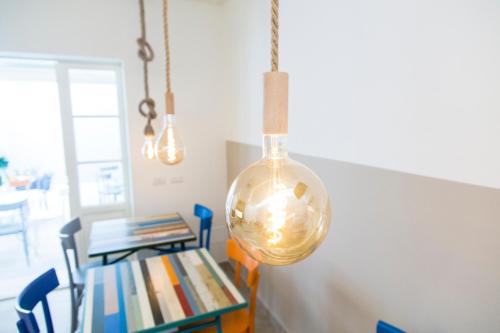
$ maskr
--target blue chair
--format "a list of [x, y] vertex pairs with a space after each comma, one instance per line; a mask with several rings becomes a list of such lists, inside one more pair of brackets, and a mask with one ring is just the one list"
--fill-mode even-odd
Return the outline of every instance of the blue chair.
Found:
[[27, 227], [28, 203], [28, 199], [21, 199], [16, 202], [9, 203], [5, 204], [0, 204], [0, 212], [4, 211], [8, 211], [15, 210], [19, 211], [19, 215], [20, 221], [16, 222], [0, 223], [0, 236], [3, 236], [17, 234], [21, 234], [23, 243], [23, 247], [26, 260], [29, 267], [30, 263], [28, 244]]
[[51, 315], [47, 300], [47, 295], [59, 286], [59, 282], [55, 270], [52, 268], [38, 277], [27, 286], [25, 288], [17, 298], [16, 303], [16, 310], [20, 319], [17, 323], [17, 326], [20, 333], [38, 333], [40, 330], [33, 312], [34, 307], [41, 301], [46, 325], [46, 331], [49, 333], [53, 333], [54, 331]]
[[52, 181], [52, 174], [44, 174], [44, 175], [34, 180], [31, 184], [29, 188], [31, 190], [39, 190], [42, 196], [42, 203], [45, 209], [48, 209], [47, 196], [47, 192], [50, 190]]
[[210, 209], [200, 204], [194, 204], [194, 215], [200, 218], [199, 242], [198, 246], [188, 246], [176, 247], [174, 243], [170, 249], [163, 249], [158, 253], [162, 254], [169, 253], [173, 253], [181, 251], [205, 247], [208, 251], [210, 249], [211, 229], [212, 225], [213, 213]]
[[[210, 249], [211, 229], [212, 225], [213, 213], [210, 209], [200, 204], [195, 204], [194, 209], [194, 215], [200, 218], [199, 246], [200, 249], [204, 247], [208, 250]], [[191, 247], [194, 248], [196, 247]]]
[[[118, 164], [113, 166], [100, 168], [99, 173], [98, 180], [99, 202], [102, 203], [114, 203], [118, 202], [119, 198], [124, 192], [123, 185], [122, 181], [120, 175], [119, 177], [120, 171]], [[108, 198], [112, 198], [111, 202]]]
[[78, 309], [82, 302], [86, 273], [88, 269], [99, 265], [98, 262], [91, 263], [86, 265], [80, 265], [79, 260], [77, 246], [75, 238], [75, 234], [81, 230], [81, 223], [79, 218], [75, 218], [61, 228], [59, 234], [69, 278], [69, 286], [71, 306], [71, 329], [73, 333], [76, 330], [78, 321]]
[[402, 330], [383, 321], [378, 321], [377, 326], [377, 333], [406, 333], [406, 332]]
[[52, 179], [52, 175], [50, 174], [45, 174], [40, 177], [36, 178], [31, 184], [29, 188], [30, 189], [36, 189], [41, 190], [46, 192], [46, 191], [50, 190]]

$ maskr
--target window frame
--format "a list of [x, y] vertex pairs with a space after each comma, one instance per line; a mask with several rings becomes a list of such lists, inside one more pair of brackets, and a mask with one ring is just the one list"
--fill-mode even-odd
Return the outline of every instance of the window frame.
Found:
[[[71, 213], [79, 215], [90, 215], [115, 212], [122, 212], [127, 215], [130, 214], [132, 203], [130, 173], [130, 164], [128, 144], [128, 130], [126, 121], [127, 117], [125, 103], [125, 86], [123, 72], [123, 67], [121, 62], [100, 61], [56, 60], [55, 68], [59, 93], [60, 109], [65, 152], [66, 168], [68, 176], [68, 183], [70, 190], [70, 201]], [[79, 70], [105, 70], [114, 71], [116, 76], [117, 100], [118, 111], [117, 115], [95, 116], [73, 116], [72, 108], [69, 71], [74, 69]], [[121, 159], [115, 160], [102, 160], [78, 162], [76, 148], [76, 141], [74, 123], [75, 118], [101, 118], [117, 118], [119, 123], [121, 148]], [[124, 201], [119, 203], [92, 205], [82, 205], [80, 193], [80, 185], [78, 169], [79, 165], [98, 163], [112, 163], [121, 161], [122, 167], [123, 186], [124, 192]]]

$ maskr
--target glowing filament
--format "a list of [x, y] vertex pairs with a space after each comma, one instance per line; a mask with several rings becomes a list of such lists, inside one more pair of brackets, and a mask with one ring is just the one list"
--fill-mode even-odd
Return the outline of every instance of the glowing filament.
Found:
[[167, 130], [167, 140], [168, 144], [167, 149], [167, 156], [168, 162], [175, 162], [177, 159], [177, 152], [175, 139], [174, 130], [172, 127], [168, 127]]
[[269, 226], [268, 230], [270, 235], [268, 242], [271, 244], [276, 244], [281, 240], [282, 236], [282, 230], [285, 225], [287, 216], [287, 196], [285, 186], [275, 179], [272, 185], [272, 190], [271, 194], [269, 198], [268, 210], [269, 214], [269, 220], [268, 218]]

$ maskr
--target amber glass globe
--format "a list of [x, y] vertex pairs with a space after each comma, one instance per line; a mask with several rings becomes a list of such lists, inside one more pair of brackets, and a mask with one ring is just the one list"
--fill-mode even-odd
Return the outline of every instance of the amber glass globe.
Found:
[[307, 167], [287, 157], [286, 135], [264, 135], [263, 158], [251, 165], [240, 174], [233, 183], [229, 191], [226, 206], [226, 221], [231, 235], [250, 256], [263, 263], [274, 265], [286, 265], [294, 263], [310, 255], [320, 244], [324, 240], [329, 227], [331, 215], [329, 196], [321, 180]]
[[165, 164], [172, 165], [180, 163], [184, 158], [185, 152], [185, 148], [183, 144], [177, 129], [175, 122], [175, 115], [171, 114], [166, 114], [165, 116], [163, 129], [158, 138], [155, 145], [155, 152], [156, 158]]

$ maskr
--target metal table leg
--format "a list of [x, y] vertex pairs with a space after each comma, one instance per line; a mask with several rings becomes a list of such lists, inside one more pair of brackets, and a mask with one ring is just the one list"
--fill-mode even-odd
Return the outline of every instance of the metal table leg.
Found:
[[217, 333], [222, 333], [222, 327], [221, 320], [220, 316], [217, 316], [215, 320], [216, 322], [216, 327]]

